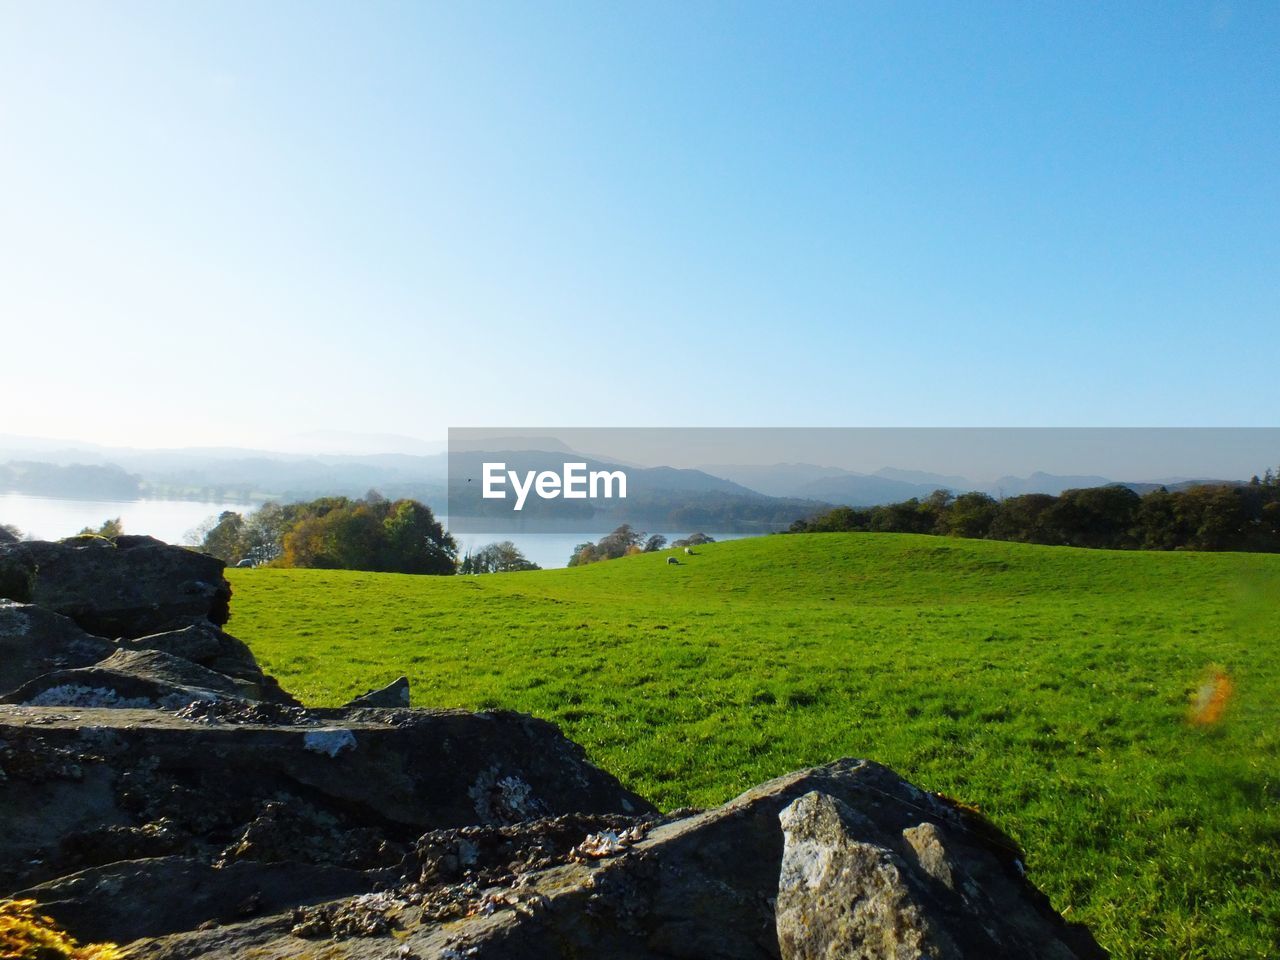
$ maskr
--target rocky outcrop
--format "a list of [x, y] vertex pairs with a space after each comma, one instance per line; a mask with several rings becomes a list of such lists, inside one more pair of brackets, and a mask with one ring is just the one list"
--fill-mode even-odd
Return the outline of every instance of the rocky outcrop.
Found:
[[[262, 875], [241, 866], [244, 883], [225, 884], [217, 871], [245, 861], [226, 857], [212, 868], [161, 858], [80, 873], [77, 881], [48, 882], [22, 893], [88, 937], [131, 941], [131, 956], [175, 960], [179, 957], [305, 956], [322, 942], [325, 957], [456, 957], [499, 958], [602, 956], [649, 960], [689, 957], [776, 960], [780, 957], [973, 957], [1054, 957], [1105, 957], [1085, 929], [1066, 924], [1024, 877], [1017, 847], [976, 815], [918, 790], [876, 763], [849, 760], [767, 782], [714, 811], [675, 818], [619, 814], [579, 814], [427, 831], [395, 861], [360, 864], [307, 863], [329, 882], [356, 884], [337, 898], [300, 882], [291, 895]], [[105, 873], [113, 890], [150, 890], [156, 909], [118, 918], [99, 908]], [[179, 892], [195, 885], [203, 869], [205, 898], [198, 907]], [[175, 932], [172, 915], [182, 916], [186, 929]], [[177, 870], [181, 884], [159, 882]]]
[[897, 831], [898, 823], [879, 823], [830, 793], [812, 790], [788, 805], [780, 814], [785, 840], [776, 906], [776, 925], [782, 960], [824, 960], [835, 957], [895, 960], [1032, 957], [1059, 960], [1099, 953], [1083, 930], [1061, 923], [1045, 898], [1026, 882], [1019, 852], [1007, 838], [998, 838], [986, 824], [966, 823], [965, 817], [931, 817], [924, 806], [921, 822]]
[[[0, 725], [0, 738], [44, 762], [9, 775], [23, 807], [74, 811], [76, 822], [53, 825], [47, 815], [10, 834], [3, 862], [44, 861], [23, 879], [56, 876], [20, 891], [82, 938], [130, 943], [132, 957], [304, 956], [319, 939], [328, 958], [434, 957], [521, 958], [592, 956], [635, 958], [966, 957], [1104, 957], [1085, 930], [1064, 923], [1023, 875], [1019, 848], [979, 816], [912, 786], [874, 762], [846, 761], [773, 780], [710, 812], [665, 819], [593, 767], [549, 726], [516, 716], [405, 712], [391, 723], [299, 711], [286, 731], [253, 723], [237, 731], [233, 718], [161, 718], [138, 711], [90, 711], [74, 720], [33, 709]], [[70, 795], [97, 798], [95, 811], [67, 803]], [[243, 771], [236, 789], [224, 780], [229, 767]], [[129, 909], [119, 910], [109, 894], [128, 895]], [[531, 766], [533, 756], [558, 756], [559, 761]]]
[[0, 603], [0, 685], [17, 688], [0, 697], [0, 897], [30, 898], [79, 940], [127, 943], [130, 958], [360, 958], [532, 960], [573, 957], [804, 960], [811, 958], [1093, 958], [1106, 956], [1085, 929], [1067, 924], [1025, 877], [1022, 854], [1012, 840], [976, 813], [918, 789], [875, 762], [848, 759], [775, 779], [714, 810], [666, 817], [596, 766], [551, 724], [515, 713], [409, 709], [405, 677], [336, 709], [303, 709], [262, 672], [246, 644], [220, 629], [229, 595], [220, 562], [141, 537], [0, 545], [0, 565], [35, 603]]
[[[231, 589], [222, 574], [225, 564], [215, 558], [143, 536], [121, 536], [111, 539], [85, 535], [58, 542], [31, 541], [0, 545], [0, 570], [34, 570], [28, 596], [6, 596], [10, 599], [28, 601], [75, 620], [86, 632], [105, 637], [139, 637], [188, 623], [193, 618], [205, 619], [216, 625], [227, 623]], [[0, 578], [0, 585], [6, 585], [16, 574]]]
[[76, 669], [52, 671], [30, 681], [0, 699], [0, 703], [40, 705], [144, 707], [178, 709], [194, 702], [251, 696], [248, 685], [184, 659], [158, 650], [119, 650], [92, 666]]
[[296, 705], [300, 702], [282, 690], [274, 678], [264, 673], [247, 644], [206, 620], [197, 620], [187, 626], [174, 630], [121, 641], [122, 648], [133, 650], [155, 650], [186, 660], [237, 681], [239, 696], [249, 699]]
[[346, 706], [355, 707], [407, 708], [410, 704], [410, 692], [409, 681], [407, 677], [402, 676], [390, 684], [367, 693], [350, 701]]
[[87, 634], [70, 619], [35, 605], [0, 600], [0, 693], [12, 690], [41, 675], [54, 671], [89, 666], [110, 655], [117, 648], [110, 641]]
[[138, 935], [155, 937], [208, 926], [233, 925], [252, 917], [282, 913], [288, 915], [301, 901], [324, 900], [357, 894], [369, 887], [370, 879], [364, 873], [343, 868], [294, 862], [263, 863], [244, 860], [216, 867], [201, 858], [178, 856], [158, 856], [153, 858], [121, 861], [87, 869], [39, 886], [22, 894], [37, 899], [41, 912], [53, 915], [61, 927], [79, 932], [79, 939], [128, 943]]
[[0, 546], [0, 592], [31, 601], [0, 600], [0, 703], [175, 708], [196, 701], [226, 697], [298, 705], [259, 665], [246, 644], [218, 627], [227, 620], [230, 592], [220, 560], [144, 537], [103, 538], [85, 535], [57, 543], [19, 542]]
[[297, 860], [363, 868], [382, 861], [376, 851], [383, 842], [402, 851], [426, 830], [477, 824], [502, 824], [571, 812], [641, 814], [653, 807], [587, 762], [580, 748], [563, 737], [553, 725], [518, 714], [450, 711], [310, 710], [274, 705], [203, 701], [174, 713], [155, 709], [39, 707], [0, 708], [0, 769], [18, 821], [0, 833], [0, 864], [7, 864], [7, 886], [27, 885], [116, 859], [155, 855], [155, 836], [172, 839], [163, 852], [231, 859]]

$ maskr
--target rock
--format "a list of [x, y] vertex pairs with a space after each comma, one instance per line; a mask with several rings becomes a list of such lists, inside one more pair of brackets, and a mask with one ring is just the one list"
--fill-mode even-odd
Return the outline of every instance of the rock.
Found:
[[251, 699], [295, 705], [300, 705], [297, 700], [282, 690], [276, 680], [263, 672], [247, 644], [222, 630], [206, 619], [199, 619], [182, 628], [122, 641], [122, 647], [135, 650], [157, 650], [184, 658], [213, 671], [243, 682], [243, 695]]
[[1018, 875], [1009, 875], [1004, 852], [987, 850], [956, 822], [946, 827], [928, 819], [895, 835], [880, 832], [876, 824], [831, 795], [814, 791], [794, 800], [780, 815], [785, 841], [776, 908], [777, 931], [782, 960], [823, 960], [836, 957], [894, 960], [1039, 957], [1048, 960], [1070, 960], [1078, 955], [1067, 945], [1074, 939], [1063, 923], [1052, 923], [1045, 904]]
[[425, 831], [475, 824], [499, 824], [562, 813], [652, 813], [652, 806], [586, 761], [582, 751], [551, 724], [513, 713], [472, 714], [460, 711], [312, 710], [230, 701], [183, 710], [181, 716], [152, 709], [0, 706], [0, 770], [7, 809], [15, 811], [0, 834], [0, 897], [15, 888], [47, 881], [86, 864], [82, 849], [73, 858], [62, 846], [67, 836], [101, 828], [141, 828], [164, 819], [184, 841], [175, 852], [214, 859], [246, 838], [250, 847], [267, 848], [261, 834], [270, 804], [313, 811], [288, 830], [305, 832], [306, 824], [326, 824], [318, 838], [364, 851], [342, 865], [366, 865], [369, 843], [352, 831], [376, 830], [378, 842], [409, 845]]
[[[368, 888], [370, 881], [364, 873], [337, 867], [290, 862], [268, 863], [243, 860], [218, 867], [194, 857], [171, 856], [119, 862], [89, 869], [19, 892], [18, 897], [37, 899], [42, 911], [56, 916], [60, 925], [78, 931], [78, 939], [119, 943], [222, 923], [235, 924], [251, 917], [291, 911], [301, 904], [348, 895]], [[276, 923], [283, 933], [290, 926], [282, 917]]]
[[440, 957], [485, 960], [539, 960], [582, 955], [641, 960], [824, 957], [1102, 958], [1106, 956], [1084, 929], [1066, 924], [1021, 874], [1019, 849], [983, 818], [906, 783], [884, 767], [865, 761], [843, 761], [783, 777], [749, 791], [721, 808], [685, 817], [552, 818], [507, 826], [465, 827], [427, 833], [400, 867], [401, 880], [377, 892], [294, 910], [287, 920], [263, 918], [212, 931], [200, 930], [130, 943], [131, 957], [171, 960], [181, 957], [295, 957], [309, 952], [308, 942], [323, 937], [326, 958]]
[[157, 650], [181, 657], [223, 674], [248, 680], [259, 680], [263, 672], [245, 642], [226, 633], [207, 620], [199, 620], [181, 628], [122, 641], [122, 646], [136, 650]]
[[215, 700], [221, 697], [248, 697], [248, 685], [205, 668], [186, 659], [156, 650], [125, 650], [121, 649], [93, 666], [67, 670], [58, 670], [42, 675], [0, 698], [0, 703], [21, 704], [37, 706], [71, 706], [128, 708], [151, 707], [177, 709], [195, 701]]
[[10, 582], [11, 575], [0, 577], [0, 587], [10, 599], [25, 600], [74, 619], [85, 630], [98, 636], [135, 638], [189, 623], [192, 618], [206, 619], [216, 625], [226, 624], [229, 614], [230, 587], [222, 574], [225, 564], [216, 558], [167, 544], [150, 537], [122, 536], [112, 539], [88, 536], [56, 542], [32, 541], [0, 545], [0, 570], [34, 569], [34, 582], [23, 598]]
[[813, 791], [792, 802], [780, 815], [785, 841], [776, 908], [776, 924], [782, 960], [824, 960], [829, 957], [839, 957], [892, 960], [958, 960], [962, 955], [953, 941], [930, 920], [937, 905], [930, 893], [917, 882], [911, 871], [891, 849], [854, 839], [862, 835], [876, 835], [875, 826], [834, 797]]
[[376, 689], [352, 700], [345, 706], [356, 707], [407, 708], [410, 704], [410, 692], [408, 677], [402, 676], [396, 680], [382, 688]]
[[[36, 566], [34, 560], [18, 551], [0, 551], [0, 597], [23, 603], [30, 602], [34, 590]], [[17, 543], [21, 541], [0, 541], [0, 549], [11, 543]]]
[[350, 729], [340, 728], [311, 729], [303, 734], [303, 749], [321, 754], [333, 758], [344, 751], [357, 749], [357, 742], [354, 734]]
[[111, 654], [117, 648], [110, 641], [87, 634], [70, 619], [37, 606], [0, 600], [0, 695], [13, 690], [25, 683], [51, 671], [88, 666]]
[[243, 832], [223, 850], [215, 862], [220, 865], [240, 860], [271, 862], [302, 862], [310, 864], [325, 864], [363, 870], [394, 866], [402, 860], [409, 845], [388, 841], [382, 830], [372, 826], [347, 826], [330, 814], [304, 801], [291, 802], [269, 801], [263, 805], [260, 814], [247, 824]]

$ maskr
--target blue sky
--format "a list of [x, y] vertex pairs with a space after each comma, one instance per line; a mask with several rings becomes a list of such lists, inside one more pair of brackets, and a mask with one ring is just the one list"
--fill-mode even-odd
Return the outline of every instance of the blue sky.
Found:
[[602, 4], [0, 3], [0, 321], [4, 328], [8, 431], [138, 445], [255, 444], [322, 428], [443, 438], [447, 426], [1275, 425], [1280, 386], [1280, 4]]

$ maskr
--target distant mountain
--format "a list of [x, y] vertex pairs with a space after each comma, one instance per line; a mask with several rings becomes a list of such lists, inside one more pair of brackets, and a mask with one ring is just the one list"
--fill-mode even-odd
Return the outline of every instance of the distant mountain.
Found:
[[884, 468], [873, 474], [857, 473], [842, 468], [801, 463], [781, 463], [772, 465], [718, 465], [703, 467], [707, 472], [733, 480], [751, 489], [772, 496], [822, 500], [850, 506], [874, 506], [927, 495], [940, 487], [958, 492], [974, 488], [974, 484], [962, 477], [951, 477], [922, 472]]
[[998, 497], [1010, 497], [1033, 493], [1054, 495], [1058, 495], [1065, 490], [1106, 486], [1116, 482], [1108, 478], [1097, 476], [1058, 476], [1038, 471], [1025, 478], [1005, 476], [984, 486], [984, 491]]
[[[976, 481], [962, 476], [885, 467], [870, 474], [858, 473], [835, 467], [798, 463], [781, 463], [770, 465], [708, 465], [703, 470], [727, 478], [769, 496], [821, 500], [847, 506], [864, 507], [884, 505], [913, 498], [924, 498], [940, 488], [956, 494], [975, 491], [1002, 498], [1034, 493], [1057, 495], [1068, 489], [1104, 486], [1118, 482], [1099, 475], [1059, 475], [1038, 471], [1026, 477], [1007, 475], [993, 481]], [[1234, 481], [1177, 478], [1150, 482], [1123, 482], [1125, 486], [1142, 493], [1165, 486], [1172, 491], [1208, 483], [1230, 483]]]
[[845, 469], [801, 463], [779, 463], [771, 465], [704, 465], [701, 469], [709, 474], [727, 479], [762, 494], [782, 497], [793, 496], [808, 483], [833, 477], [856, 476]]
[[507, 469], [519, 472], [550, 470], [559, 472], [568, 457], [572, 462], [584, 462], [587, 471], [622, 470], [627, 474], [629, 494], [680, 493], [706, 493], [715, 492], [740, 496], [761, 497], [760, 493], [727, 479], [696, 469], [682, 469], [663, 466], [646, 468], [630, 466], [607, 460], [601, 460], [577, 453], [530, 449], [511, 449], [455, 452], [451, 456], [449, 466], [451, 477], [455, 480], [471, 476], [478, 484], [485, 462], [503, 462]]
[[110, 500], [133, 500], [141, 497], [142, 485], [140, 478], [113, 465], [63, 465], [26, 461], [11, 461], [0, 465], [0, 492], [18, 493], [35, 496], [75, 499]]
[[13, 468], [0, 470], [0, 479], [5, 489], [35, 495], [97, 499], [161, 498], [260, 501], [264, 499], [305, 500], [328, 495], [361, 496], [373, 487], [390, 498], [412, 497], [436, 506], [444, 506], [447, 454], [414, 455], [397, 453], [358, 455], [331, 454], [313, 455], [235, 448], [135, 449], [110, 447], [0, 435], [0, 464]]
[[123, 465], [142, 476], [150, 487], [171, 492], [187, 488], [219, 488], [242, 498], [253, 496], [303, 500], [325, 495], [359, 496], [374, 487], [390, 498], [393, 490], [434, 488], [437, 501], [444, 491], [447, 458], [442, 453], [423, 457], [392, 454], [364, 456], [327, 455], [310, 457], [265, 454], [226, 458], [182, 451], [149, 453], [121, 458]]
[[973, 481], [961, 476], [945, 475], [916, 470], [905, 470], [888, 467], [884, 467], [874, 472], [875, 476], [921, 486], [929, 486], [933, 489], [947, 489], [959, 492], [974, 489]]
[[[13, 492], [92, 499], [141, 497], [255, 501], [270, 499], [293, 501], [332, 495], [360, 497], [373, 488], [390, 498], [413, 497], [442, 512], [447, 506], [450, 458], [446, 452], [386, 452], [314, 454], [220, 447], [172, 449], [111, 448], [95, 444], [0, 434], [0, 486]], [[926, 497], [941, 487], [957, 494], [975, 489], [999, 498], [1034, 493], [1057, 495], [1067, 489], [1103, 486], [1116, 482], [1098, 475], [1057, 475], [1038, 471], [1026, 477], [1008, 476], [986, 482], [926, 471], [884, 467], [870, 474], [808, 463], [717, 465], [694, 469], [643, 467], [575, 452], [556, 437], [483, 438], [488, 451], [453, 451], [453, 477], [467, 471], [478, 481], [481, 462], [506, 460], [510, 469], [560, 470], [568, 459], [585, 462], [589, 470], [625, 470], [629, 478], [629, 508], [664, 518], [695, 507], [701, 516], [775, 523], [785, 516], [801, 516], [827, 505], [873, 506]], [[304, 435], [304, 442], [396, 444], [409, 449], [429, 449], [431, 443], [397, 436], [332, 433]], [[1141, 494], [1162, 485], [1175, 491], [1204, 483], [1229, 483], [1237, 481], [1172, 478], [1123, 484]], [[563, 504], [554, 510], [618, 510], [618, 504]]]
[[[452, 454], [450, 461], [449, 517], [451, 529], [483, 529], [490, 533], [514, 528], [524, 532], [581, 530], [612, 527], [624, 522], [652, 529], [710, 529], [743, 532], [765, 532], [786, 528], [793, 522], [832, 505], [813, 501], [772, 497], [703, 470], [666, 467], [636, 467], [574, 453], [521, 450], [490, 450]], [[627, 479], [627, 499], [599, 497], [587, 500], [542, 499], [531, 497], [516, 515], [509, 500], [494, 500], [482, 498], [483, 463], [498, 463], [522, 476], [531, 471], [561, 472], [565, 462], [583, 462], [586, 472], [623, 470]]]
[[797, 490], [795, 495], [845, 505], [859, 507], [874, 506], [898, 502], [909, 499], [926, 497], [939, 487], [935, 484], [917, 484], [871, 475], [849, 474], [812, 481], [803, 485]]

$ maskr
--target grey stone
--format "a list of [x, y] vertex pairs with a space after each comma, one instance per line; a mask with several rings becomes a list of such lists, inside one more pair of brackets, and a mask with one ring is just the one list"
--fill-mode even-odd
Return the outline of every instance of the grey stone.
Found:
[[157, 707], [175, 709], [196, 701], [245, 696], [247, 691], [241, 682], [174, 655], [155, 650], [125, 650], [121, 649], [92, 666], [46, 673], [0, 698], [0, 703], [21, 704], [37, 706]]
[[156, 650], [184, 658], [208, 669], [241, 682], [242, 695], [252, 699], [300, 706], [297, 700], [282, 690], [275, 678], [264, 673], [247, 644], [221, 629], [206, 619], [197, 619], [187, 625], [178, 629], [120, 641], [123, 648], [135, 650]]
[[816, 790], [796, 799], [779, 815], [785, 839], [776, 909], [778, 938], [782, 960], [976, 960], [1033, 957], [1058, 960], [1094, 955], [1077, 928], [1068, 928], [1021, 875], [1020, 858], [1009, 869], [1010, 848], [993, 845], [990, 830], [973, 831], [977, 818], [927, 819], [896, 834], [880, 827], [836, 797]]
[[[105, 637], [140, 637], [200, 618], [222, 626], [229, 617], [230, 586], [223, 576], [224, 563], [213, 557], [170, 545], [150, 537], [122, 536], [112, 539], [84, 535], [59, 542], [34, 541], [0, 544], [0, 569], [34, 567], [34, 582], [26, 597], [9, 597], [28, 601], [74, 619], [86, 632]], [[6, 587], [9, 578], [2, 578], [0, 588]]]
[[[177, 853], [212, 855], [258, 820], [268, 803], [307, 804], [339, 832], [370, 828], [388, 842], [408, 844], [427, 830], [514, 821], [564, 813], [652, 813], [651, 805], [587, 762], [583, 751], [548, 723], [515, 713], [406, 710], [310, 710], [229, 700], [173, 713], [155, 709], [0, 705], [0, 770], [6, 808], [19, 815], [0, 831], [0, 896], [15, 888], [49, 880], [68, 872], [61, 845], [66, 837], [101, 825], [140, 828], [164, 819], [187, 840]], [[69, 863], [78, 870], [86, 862], [79, 852]], [[209, 849], [210, 837], [224, 837]]]
[[[485, 960], [551, 960], [575, 955], [634, 960], [777, 960], [781, 957], [994, 957], [1101, 958], [1106, 956], [1084, 929], [1066, 924], [1020, 874], [1018, 848], [977, 815], [916, 789], [882, 766], [864, 761], [843, 761], [773, 780], [712, 811], [674, 818], [616, 817], [606, 822], [560, 817], [504, 826], [452, 828], [426, 834], [399, 867], [401, 879], [371, 892], [294, 911], [291, 926], [262, 917], [231, 927], [174, 934], [130, 943], [131, 956], [164, 960], [198, 956], [227, 960], [247, 954], [280, 958], [306, 955], [320, 937], [326, 957], [371, 960], [394, 955]], [[966, 892], [958, 896], [914, 860], [907, 830], [926, 850], [937, 840]], [[811, 844], [810, 853], [797, 853], [798, 844]], [[859, 932], [843, 940], [831, 933]]]
[[112, 642], [86, 633], [70, 619], [35, 605], [0, 600], [0, 694], [8, 692], [50, 671], [88, 666], [111, 654], [117, 648]]
[[353, 707], [406, 708], [410, 705], [410, 689], [408, 677], [402, 676], [385, 686], [366, 693], [350, 701], [346, 706]]

